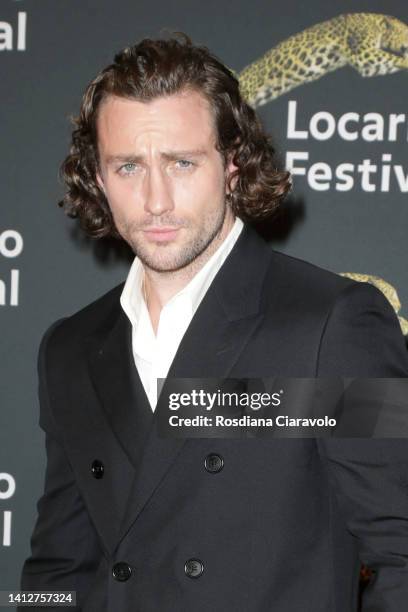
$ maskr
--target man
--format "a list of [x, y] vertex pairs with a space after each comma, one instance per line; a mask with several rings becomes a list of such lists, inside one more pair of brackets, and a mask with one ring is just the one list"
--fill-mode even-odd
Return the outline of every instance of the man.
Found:
[[363, 377], [407, 377], [408, 365], [403, 339], [394, 313], [381, 293], [368, 284], [357, 283], [274, 251], [246, 222], [270, 214], [290, 188], [289, 175], [275, 169], [272, 147], [252, 109], [242, 100], [236, 79], [208, 50], [183, 39], [144, 41], [119, 53], [86, 89], [63, 174], [67, 186], [66, 211], [79, 219], [90, 235], [122, 237], [137, 254], [126, 281], [79, 312], [53, 325], [45, 334], [39, 351], [40, 423], [46, 434], [47, 462], [45, 489], [32, 539], [32, 556], [24, 563], [22, 589], [76, 591], [77, 609], [86, 612], [267, 612], [355, 612], [357, 605], [360, 561], [375, 573], [364, 593], [363, 611], [402, 612], [408, 600], [408, 454], [405, 440], [317, 438], [175, 439], [158, 436], [156, 378]]

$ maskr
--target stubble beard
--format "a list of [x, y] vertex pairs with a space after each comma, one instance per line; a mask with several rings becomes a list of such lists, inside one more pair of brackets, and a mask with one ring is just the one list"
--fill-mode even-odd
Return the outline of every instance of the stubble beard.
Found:
[[[201, 256], [208, 251], [214, 252], [217, 247], [217, 237], [219, 236], [224, 225], [227, 209], [227, 205], [225, 201], [222, 207], [217, 214], [212, 216], [211, 223], [207, 222], [203, 229], [200, 228], [190, 239], [187, 243], [180, 246], [175, 251], [166, 253], [166, 248], [170, 248], [171, 242], [163, 242], [157, 243], [154, 255], [146, 246], [146, 238], [138, 238], [139, 233], [132, 230], [131, 226], [127, 226], [123, 233], [124, 238], [145, 267], [156, 272], [175, 272], [184, 268], [190, 265]], [[183, 228], [188, 228], [192, 225], [170, 223], [171, 221], [167, 224], [175, 226], [179, 225]]]

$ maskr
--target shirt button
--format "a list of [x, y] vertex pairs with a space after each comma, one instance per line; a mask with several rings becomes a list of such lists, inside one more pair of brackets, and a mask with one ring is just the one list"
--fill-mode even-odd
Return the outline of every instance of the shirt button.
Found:
[[102, 462], [98, 460], [94, 460], [91, 467], [91, 471], [93, 475], [96, 479], [100, 479], [103, 477], [104, 473], [104, 466]]
[[184, 571], [185, 569], [185, 574], [190, 578], [197, 578], [201, 576], [203, 572], [204, 568], [203, 563], [198, 559], [189, 559], [185, 564]]
[[219, 455], [214, 453], [210, 453], [205, 459], [205, 463], [204, 461], [205, 468], [208, 472], [213, 473], [217, 473], [222, 470], [224, 465], [224, 461], [223, 458]]
[[124, 562], [118, 562], [113, 566], [112, 570], [112, 574], [115, 580], [122, 582], [126, 581], [131, 577], [132, 571], [131, 567], [126, 563]]

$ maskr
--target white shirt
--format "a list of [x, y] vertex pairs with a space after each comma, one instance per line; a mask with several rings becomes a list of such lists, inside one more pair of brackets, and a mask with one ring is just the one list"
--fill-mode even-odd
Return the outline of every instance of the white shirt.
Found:
[[142, 292], [142, 282], [144, 273], [143, 266], [139, 258], [135, 257], [128, 274], [120, 299], [121, 306], [131, 322], [132, 328], [132, 347], [135, 364], [153, 412], [157, 402], [157, 378], [166, 378], [172, 362], [182, 338], [188, 327], [199, 305], [215, 276], [233, 247], [243, 228], [243, 223], [237, 216], [233, 226], [225, 239], [206, 263], [183, 289], [173, 296], [164, 306], [161, 311], [156, 335], [155, 335], [148, 310]]

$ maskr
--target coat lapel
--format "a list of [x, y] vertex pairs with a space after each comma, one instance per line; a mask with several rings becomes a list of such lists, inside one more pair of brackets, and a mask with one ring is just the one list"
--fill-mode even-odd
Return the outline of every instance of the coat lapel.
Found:
[[[271, 252], [253, 229], [245, 226], [233, 249], [219, 271], [197, 310], [180, 344], [168, 374], [168, 379], [181, 378], [197, 378], [228, 377], [264, 316], [261, 307], [261, 291]], [[145, 445], [140, 467], [136, 472], [120, 534], [118, 545], [129, 530], [148, 501], [177, 458], [187, 440], [178, 438], [170, 439], [159, 437], [157, 431], [157, 412], [148, 439]], [[163, 394], [167, 388], [165, 383]]]
[[[80, 389], [75, 398], [61, 397], [61, 405], [82, 407], [74, 420], [71, 410], [60, 411], [59, 417], [69, 445], [71, 459], [82, 485], [87, 504], [101, 538], [108, 553], [113, 552], [118, 539], [119, 531], [133, 482], [136, 468], [140, 461], [144, 443], [153, 420], [153, 415], [142, 385], [135, 369], [131, 352], [131, 327], [125, 314], [115, 306], [114, 312], [97, 331], [84, 338], [83, 345], [87, 359], [88, 371], [82, 367], [78, 373], [76, 389]], [[102, 484], [91, 476], [91, 466], [96, 459], [102, 461], [105, 470]]]
[[[120, 291], [113, 291], [113, 306], [109, 305], [108, 315], [102, 316], [103, 322], [83, 339], [75, 354], [68, 353], [64, 369], [59, 367], [60, 359], [57, 354], [50, 353], [48, 359], [48, 383], [50, 400], [59, 410], [55, 411], [58, 421], [58, 427], [68, 452], [70, 463], [76, 475], [79, 487], [105, 549], [109, 554], [115, 548], [139, 458], [153, 419], [151, 410], [130, 356], [130, 324], [118, 305]], [[91, 470], [95, 460], [101, 461], [104, 467], [103, 480], [95, 479]], [[61, 341], [63, 347], [65, 340], [62, 336]]]
[[116, 322], [108, 333], [101, 332], [91, 338], [91, 347], [88, 353], [89, 369], [96, 393], [105, 412], [107, 418], [119, 442], [135, 468], [138, 466], [143, 439], [152, 422], [152, 412], [143, 386], [134, 364], [131, 341], [131, 324], [123, 311], [120, 307]]

